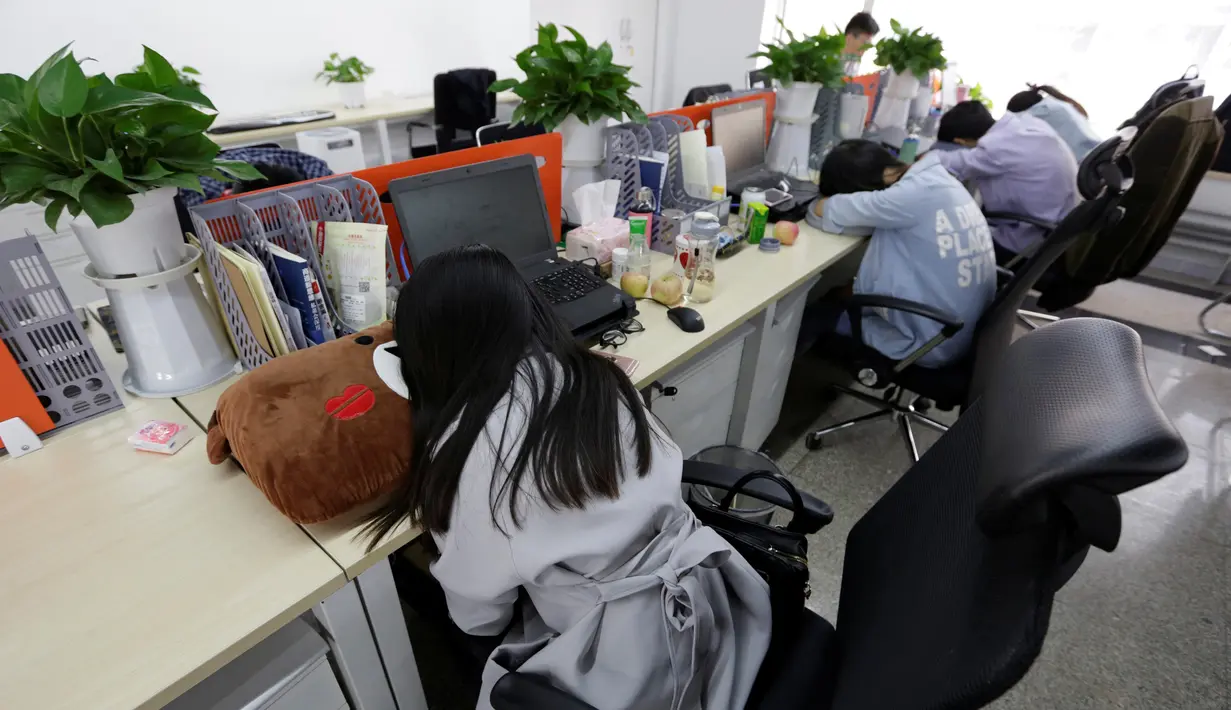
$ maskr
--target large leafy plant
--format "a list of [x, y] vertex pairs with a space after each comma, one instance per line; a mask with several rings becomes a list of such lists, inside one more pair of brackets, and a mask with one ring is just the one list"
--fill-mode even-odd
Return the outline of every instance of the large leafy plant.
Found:
[[[185, 86], [198, 91], [202, 88], [202, 84], [199, 78], [201, 75], [198, 70], [190, 66], [186, 65], [176, 69], [176, 72], [180, 83]], [[145, 62], [133, 68], [133, 72], [142, 73], [142, 72], [149, 73]]]
[[626, 114], [633, 121], [644, 123], [648, 117], [627, 92], [638, 85], [627, 77], [630, 67], [612, 63], [613, 53], [610, 43], [604, 42], [596, 48], [590, 46], [577, 30], [566, 26], [574, 39], [561, 41], [555, 24], [538, 26], [537, 44], [529, 46], [515, 57], [517, 65], [526, 75], [525, 80], [505, 79], [493, 83], [489, 89], [493, 92], [511, 90], [522, 99], [512, 116], [514, 123], [542, 124], [548, 131], [553, 130], [572, 114], [584, 123], [591, 124], [605, 117], [620, 118]]
[[0, 74], [0, 208], [31, 201], [46, 205], [45, 220], [52, 229], [65, 209], [74, 217], [84, 211], [99, 227], [123, 222], [134, 210], [131, 195], [166, 186], [201, 191], [200, 177], [206, 176], [224, 181], [258, 179], [261, 173], [245, 162], [216, 159], [220, 148], [203, 133], [214, 122], [213, 106], [205, 96], [180, 82], [174, 66], [147, 46], [141, 71], [117, 75], [113, 80], [102, 74], [87, 77], [67, 45], [48, 58], [28, 79], [12, 74]]
[[[969, 89], [969, 100], [977, 101], [983, 104], [989, 111], [994, 110], [994, 105], [992, 100], [985, 94], [981, 83], [976, 83]], [[958, 76], [958, 84], [965, 84], [963, 78]]]
[[340, 57], [339, 53], [334, 52], [324, 62], [322, 71], [317, 74], [317, 79], [325, 78], [326, 84], [339, 83], [356, 83], [363, 82], [370, 74], [374, 73], [374, 68], [366, 64], [354, 56], [344, 59]]
[[882, 67], [890, 67], [899, 75], [908, 73], [920, 78], [924, 77], [930, 70], [944, 68], [948, 62], [943, 55], [943, 44], [940, 39], [929, 33], [923, 33], [921, 29], [907, 30], [896, 20], [891, 20], [891, 26], [894, 36], [882, 39], [876, 43], [876, 52], [875, 65]]
[[842, 33], [830, 34], [823, 29], [816, 35], [799, 39], [784, 24], [782, 18], [778, 18], [778, 23], [786, 33], [787, 41], [780, 40], [775, 44], [765, 44], [765, 49], [754, 53], [749, 57], [765, 57], [770, 63], [762, 70], [771, 78], [786, 86], [796, 82], [817, 83], [830, 88], [840, 88], [844, 80], [843, 50], [845, 45], [845, 37]]

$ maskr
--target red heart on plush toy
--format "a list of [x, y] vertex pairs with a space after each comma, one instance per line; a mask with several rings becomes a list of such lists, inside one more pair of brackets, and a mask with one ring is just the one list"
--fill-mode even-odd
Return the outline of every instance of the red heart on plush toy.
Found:
[[362, 415], [371, 410], [375, 403], [375, 395], [366, 385], [354, 384], [346, 387], [342, 395], [328, 399], [324, 408], [330, 416], [343, 421], [355, 418]]

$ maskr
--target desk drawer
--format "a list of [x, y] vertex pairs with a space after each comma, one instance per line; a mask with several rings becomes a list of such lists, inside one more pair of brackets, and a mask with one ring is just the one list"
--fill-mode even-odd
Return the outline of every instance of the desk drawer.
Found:
[[682, 367], [660, 380], [663, 387], [674, 387], [678, 390], [675, 396], [667, 397], [657, 390], [652, 393], [651, 411], [667, 426], [671, 436], [686, 458], [709, 446], [725, 443], [735, 403], [736, 389], [745, 341], [753, 331], [752, 326], [744, 325], [703, 351]]
[[351, 710], [327, 657], [328, 645], [303, 619], [294, 619], [269, 637], [192, 688], [167, 706], [165, 710]]

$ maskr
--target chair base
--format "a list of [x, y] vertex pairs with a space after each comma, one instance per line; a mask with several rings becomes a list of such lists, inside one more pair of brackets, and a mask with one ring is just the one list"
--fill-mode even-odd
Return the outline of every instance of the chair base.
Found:
[[1198, 323], [1204, 332], [1212, 336], [1228, 340], [1231, 340], [1231, 334], [1219, 330], [1207, 325], [1206, 320], [1208, 314], [1218, 306], [1231, 302], [1231, 291], [1229, 291], [1220, 297], [1214, 299], [1198, 314]]
[[881, 399], [847, 387], [834, 385], [834, 389], [855, 398], [881, 408], [876, 411], [835, 424], [809, 433], [805, 439], [805, 446], [810, 450], [817, 450], [823, 447], [823, 437], [828, 434], [864, 423], [890, 417], [897, 422], [908, 452], [914, 462], [920, 460], [912, 424], [916, 422], [942, 433], [948, 430], [947, 426], [925, 414], [931, 406], [931, 401], [918, 395], [914, 395], [904, 402], [907, 393], [899, 387], [891, 387]]
[[1017, 310], [1017, 319], [1031, 330], [1036, 330], [1042, 326], [1038, 321], [1043, 321], [1044, 324], [1056, 322], [1061, 318], [1055, 315], [1024, 310]]

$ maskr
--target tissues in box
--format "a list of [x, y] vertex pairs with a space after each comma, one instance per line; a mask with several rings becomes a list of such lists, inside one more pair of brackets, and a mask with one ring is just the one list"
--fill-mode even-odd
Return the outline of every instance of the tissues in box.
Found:
[[595, 258], [600, 265], [610, 261], [612, 250], [618, 247], [628, 248], [629, 244], [629, 226], [627, 220], [613, 217], [608, 217], [572, 230], [566, 234], [566, 258], [573, 262], [588, 258]]

